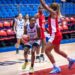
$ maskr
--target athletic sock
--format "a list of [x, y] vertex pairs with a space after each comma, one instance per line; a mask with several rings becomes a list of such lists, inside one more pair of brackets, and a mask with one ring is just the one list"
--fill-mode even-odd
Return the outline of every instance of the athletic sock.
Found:
[[20, 53], [19, 52], [19, 48], [16, 48], [16, 54]]
[[25, 59], [25, 62], [28, 62], [28, 59]]

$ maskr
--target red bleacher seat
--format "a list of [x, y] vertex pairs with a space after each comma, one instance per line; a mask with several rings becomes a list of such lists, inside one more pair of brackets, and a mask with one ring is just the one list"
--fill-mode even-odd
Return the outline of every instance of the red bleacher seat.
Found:
[[9, 39], [14, 39], [15, 37], [15, 32], [13, 30], [9, 29], [7, 30], [7, 34], [9, 37]]
[[7, 35], [15, 35], [15, 32], [13, 30], [9, 29], [7, 31]]
[[71, 30], [70, 32], [67, 24], [67, 21], [63, 21], [62, 24], [63, 32], [62, 33], [64, 34], [71, 33]]
[[7, 36], [7, 35], [6, 31], [2, 30], [0, 30], [0, 36]]
[[[0, 41], [5, 40], [9, 40], [15, 38], [14, 34], [15, 36], [15, 34], [12, 30], [8, 29], [7, 31], [3, 30], [0, 30], [0, 37], [3, 37], [1, 38], [0, 39]], [[10, 34], [10, 38], [9, 36]], [[13, 35], [13, 36], [12, 37], [12, 35]]]
[[3, 28], [3, 24], [4, 23], [0, 22], [0, 28]]
[[10, 26], [13, 26], [13, 21], [10, 21]]
[[68, 26], [67, 25], [63, 25], [63, 30], [68, 30]]
[[70, 20], [72, 23], [73, 24], [75, 24], [75, 18], [73, 17], [71, 17]]
[[59, 25], [59, 26], [60, 31], [64, 30], [63, 29], [62, 25]]
[[67, 18], [66, 16], [65, 21], [70, 22], [70, 18], [68, 16]]
[[7, 34], [5, 30], [0, 30], [0, 41], [8, 39], [7, 38]]
[[71, 21], [75, 21], [75, 18], [73, 17], [70, 18]]
[[4, 27], [10, 27], [10, 22], [6, 21], [4, 21], [3, 25], [4, 23]]
[[62, 24], [63, 30], [68, 30], [67, 22], [65, 21], [63, 21]]

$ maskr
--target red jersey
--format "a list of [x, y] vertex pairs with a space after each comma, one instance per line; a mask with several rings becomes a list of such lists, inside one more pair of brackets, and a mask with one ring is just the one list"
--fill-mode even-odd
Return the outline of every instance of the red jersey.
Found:
[[55, 20], [55, 18], [51, 18], [50, 15], [48, 19], [48, 24], [49, 32], [51, 37], [49, 41], [53, 44], [57, 44], [55, 45], [60, 44], [61, 38], [62, 40], [62, 35], [59, 28], [58, 23], [58, 18], [57, 16]]
[[39, 23], [41, 34], [41, 39], [44, 39], [45, 37], [44, 33], [45, 29], [45, 18], [44, 14], [40, 13], [42, 14], [39, 13], [38, 17], [39, 15]]

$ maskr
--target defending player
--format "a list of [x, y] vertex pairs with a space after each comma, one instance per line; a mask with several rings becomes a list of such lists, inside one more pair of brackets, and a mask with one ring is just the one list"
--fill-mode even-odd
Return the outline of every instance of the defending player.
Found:
[[40, 0], [40, 1], [44, 8], [50, 12], [50, 16], [48, 18], [48, 25], [50, 37], [46, 46], [46, 51], [45, 52], [47, 56], [53, 65], [53, 68], [51, 72], [49, 73], [57, 73], [61, 72], [60, 66], [59, 68], [58, 66], [57, 68], [56, 63], [52, 54], [51, 53], [52, 49], [54, 49], [54, 51], [62, 56], [68, 60], [69, 64], [69, 67], [70, 69], [75, 62], [75, 60], [68, 57], [64, 52], [60, 50], [60, 43], [62, 39], [62, 35], [59, 29], [58, 23], [58, 19], [60, 16], [60, 12], [59, 5], [57, 3], [53, 3], [49, 6], [45, 4], [44, 0]]
[[[40, 57], [38, 54], [36, 57], [36, 59], [40, 59], [38, 60], [40, 61], [44, 60], [43, 61], [45, 60], [44, 55], [46, 42], [45, 37], [45, 33], [44, 35], [45, 29], [45, 17], [43, 13], [43, 7], [41, 6], [39, 6], [38, 13], [36, 15], [37, 18], [36, 21], [40, 28], [41, 34], [41, 45], [42, 45]], [[36, 53], [39, 54], [39, 53], [40, 52]]]

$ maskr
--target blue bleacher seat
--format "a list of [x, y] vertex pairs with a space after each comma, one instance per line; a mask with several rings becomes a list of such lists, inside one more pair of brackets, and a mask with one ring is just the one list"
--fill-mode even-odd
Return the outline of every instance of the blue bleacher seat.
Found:
[[[30, 16], [33, 16], [38, 10], [39, 4], [40, 6], [40, 1], [38, 0], [0, 0], [0, 15], [1, 13], [0, 17], [14, 17], [17, 13], [18, 15], [19, 11], [23, 13], [23, 15], [27, 14], [28, 12]], [[60, 5], [60, 7], [62, 15], [68, 15], [66, 14], [74, 15], [75, 13], [75, 4], [72, 3], [60, 3], [62, 1], [58, 0], [57, 0], [55, 1], [59, 3], [61, 4]], [[46, 3], [50, 4], [54, 1], [52, 0], [44, 0], [46, 1]], [[47, 16], [49, 14], [46, 12], [43, 13]], [[19, 6], [15, 4], [17, 4], [22, 4]], [[5, 5], [2, 5], [3, 4]], [[9, 4], [10, 4], [10, 5], [9, 6]]]

